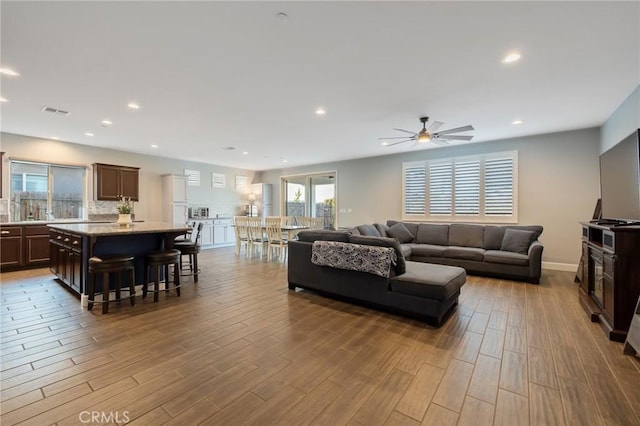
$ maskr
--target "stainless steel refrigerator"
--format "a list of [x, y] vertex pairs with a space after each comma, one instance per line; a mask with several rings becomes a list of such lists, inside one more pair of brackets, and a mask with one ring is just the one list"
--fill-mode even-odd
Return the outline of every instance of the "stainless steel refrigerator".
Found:
[[251, 194], [255, 194], [255, 200], [253, 206], [257, 208], [257, 216], [264, 217], [273, 216], [272, 194], [272, 184], [258, 183], [251, 185]]

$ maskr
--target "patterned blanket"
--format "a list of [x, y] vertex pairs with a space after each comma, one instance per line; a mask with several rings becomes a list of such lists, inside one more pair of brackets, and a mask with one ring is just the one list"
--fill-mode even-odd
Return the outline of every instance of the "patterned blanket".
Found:
[[330, 241], [322, 241], [318, 240], [313, 243], [311, 263], [321, 266], [327, 266], [342, 269], [365, 272], [388, 278], [390, 275], [391, 267], [396, 264], [397, 260], [396, 254], [394, 249], [390, 247], [383, 247], [340, 242]]

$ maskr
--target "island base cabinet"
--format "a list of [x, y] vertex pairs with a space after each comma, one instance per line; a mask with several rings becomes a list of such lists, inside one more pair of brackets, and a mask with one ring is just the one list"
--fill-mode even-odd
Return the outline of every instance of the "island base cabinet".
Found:
[[82, 293], [83, 289], [82, 281], [83, 275], [82, 260], [81, 237], [56, 231], [51, 231], [49, 240], [50, 250], [50, 271], [54, 274], [65, 284], [78, 293]]

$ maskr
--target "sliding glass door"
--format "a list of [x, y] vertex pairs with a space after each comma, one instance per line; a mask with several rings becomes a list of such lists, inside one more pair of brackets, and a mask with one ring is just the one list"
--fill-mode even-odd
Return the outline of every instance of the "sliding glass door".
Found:
[[326, 229], [333, 229], [337, 226], [336, 221], [336, 172], [328, 172], [313, 174], [282, 177], [282, 183], [283, 203], [282, 210], [284, 215], [298, 217], [311, 217], [323, 219], [323, 227]]

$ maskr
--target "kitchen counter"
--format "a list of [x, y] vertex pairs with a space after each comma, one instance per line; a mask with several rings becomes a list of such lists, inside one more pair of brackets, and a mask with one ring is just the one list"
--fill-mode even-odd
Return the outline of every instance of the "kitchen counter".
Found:
[[[22, 221], [4, 222], [0, 223], [0, 226], [12, 226], [35, 225], [62, 224], [90, 223], [115, 223], [115, 220], [94, 220], [72, 219], [55, 219], [51, 220], [28, 220]], [[144, 220], [133, 220], [134, 223], [140, 222], [144, 222]]]
[[115, 223], [53, 223], [49, 222], [48, 227], [81, 235], [94, 237], [103, 236], [154, 233], [175, 233], [178, 235], [186, 233], [189, 227], [185, 225], [178, 226], [165, 222], [135, 222], [131, 225], [127, 226], [121, 226]]

